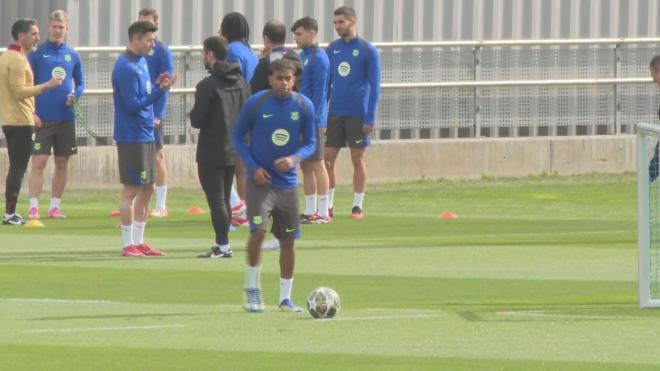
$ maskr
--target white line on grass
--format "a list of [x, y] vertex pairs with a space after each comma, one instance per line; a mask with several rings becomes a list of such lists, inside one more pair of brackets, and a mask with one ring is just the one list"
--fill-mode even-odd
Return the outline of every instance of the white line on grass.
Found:
[[88, 300], [66, 299], [39, 298], [7, 298], [3, 301], [18, 302], [34, 302], [57, 303], [65, 303], [88, 304], [117, 304], [121, 302], [108, 301], [104, 300]]
[[[359, 321], [382, 320], [389, 320], [412, 319], [417, 319], [439, 317], [441, 314], [419, 314], [415, 315], [411, 314], [409, 315], [401, 315], [379, 316], [372, 316], [350, 317], [340, 317], [334, 318], [331, 320], [340, 321]], [[324, 321], [318, 321], [321, 322], [326, 322]]]
[[[600, 312], [621, 309], [632, 309], [632, 307], [571, 307], [569, 308], [546, 309], [519, 311], [499, 311], [495, 313], [497, 316], [504, 317], [534, 317], [557, 318], [584, 319], [607, 319], [616, 320], [639, 319], [654, 319], [653, 317], [635, 316], [598, 315], [589, 314], [589, 312]], [[564, 312], [584, 312], [582, 313], [566, 313]]]
[[109, 331], [132, 330], [157, 329], [172, 328], [180, 328], [187, 327], [184, 325], [145, 325], [143, 326], [134, 326], [112, 327], [81, 328], [59, 328], [41, 329], [29, 330], [23, 331], [29, 333], [49, 333], [72, 332], [100, 331]]

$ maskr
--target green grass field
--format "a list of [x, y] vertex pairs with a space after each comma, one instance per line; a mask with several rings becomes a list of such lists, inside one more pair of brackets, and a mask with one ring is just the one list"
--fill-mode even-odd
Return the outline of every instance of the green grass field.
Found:
[[[365, 200], [365, 220], [350, 220], [349, 188], [338, 190], [338, 215], [330, 226], [303, 226], [303, 239], [299, 241], [293, 300], [303, 305], [307, 294], [316, 286], [330, 286], [340, 292], [343, 308], [334, 320], [314, 320], [309, 316], [277, 312], [278, 280], [277, 252], [265, 251], [262, 279], [268, 311], [251, 315], [241, 310], [246, 229], [230, 233], [236, 257], [226, 260], [199, 260], [195, 255], [209, 248], [213, 235], [208, 215], [186, 216], [184, 211], [192, 205], [206, 206], [200, 190], [170, 190], [170, 218], [149, 221], [146, 240], [169, 254], [162, 258], [124, 258], [120, 256], [120, 233], [109, 211], [116, 209], [117, 191], [68, 191], [63, 206], [67, 220], [44, 220], [46, 228], [0, 227], [0, 370], [167, 370], [243, 369], [286, 370], [381, 370], [385, 369], [434, 370], [512, 369], [517, 370], [635, 370], [660, 368], [660, 311], [637, 308], [636, 192], [633, 175], [592, 175], [568, 178], [544, 177], [513, 180], [497, 179], [457, 182], [424, 182], [371, 186]], [[449, 209], [461, 218], [441, 221], [440, 214]], [[25, 196], [19, 210], [26, 213]]]

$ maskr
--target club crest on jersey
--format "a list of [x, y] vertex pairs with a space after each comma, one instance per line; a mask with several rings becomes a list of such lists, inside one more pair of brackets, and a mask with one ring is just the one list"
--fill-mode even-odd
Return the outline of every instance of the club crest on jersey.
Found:
[[295, 121], [299, 120], [299, 112], [297, 111], [293, 111], [295, 112], [291, 112], [291, 120]]
[[338, 66], [338, 72], [341, 77], [345, 77], [349, 75], [350, 73], [351, 68], [349, 63], [345, 61], [343, 62], [341, 62]]
[[253, 224], [258, 225], [262, 224], [263, 220], [261, 216], [256, 216], [254, 217], [253, 218]]
[[53, 69], [51, 73], [52, 77], [57, 78], [65, 79], [66, 77], [66, 70], [63, 68], [58, 66]]
[[148, 95], [151, 95], [152, 89], [151, 83], [150, 80], [147, 80], [146, 85], [146, 91]]
[[271, 139], [273, 143], [274, 144], [279, 147], [285, 146], [289, 141], [290, 137], [290, 135], [288, 131], [284, 129], [278, 129], [273, 132]]
[[352, 53], [352, 55], [356, 57], [359, 56], [359, 49], [354, 49]]
[[64, 57], [65, 61], [67, 62], [71, 62], [72, 58], [71, 55], [67, 54]]

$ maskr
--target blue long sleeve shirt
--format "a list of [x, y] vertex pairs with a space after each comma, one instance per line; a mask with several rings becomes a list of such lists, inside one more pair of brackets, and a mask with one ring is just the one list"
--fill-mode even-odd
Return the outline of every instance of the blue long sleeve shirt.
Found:
[[128, 51], [119, 56], [114, 66], [112, 74], [113, 97], [115, 110], [114, 117], [114, 141], [121, 143], [137, 143], [154, 141], [154, 122], [153, 103], [163, 96], [164, 92], [156, 85], [151, 83], [148, 67], [145, 58]]
[[65, 43], [57, 44], [48, 40], [35, 52], [30, 53], [28, 57], [35, 79], [35, 85], [47, 82], [54, 76], [64, 77], [63, 83], [59, 86], [45, 91], [36, 97], [36, 113], [43, 120], [49, 122], [75, 122], [75, 116], [73, 107], [67, 106], [66, 102], [69, 95], [73, 93], [79, 99], [83, 94], [85, 88], [84, 84], [83, 67], [79, 55]]
[[[271, 183], [273, 187], [281, 189], [295, 188], [297, 184], [296, 168], [281, 173], [274, 165], [275, 160], [283, 157], [294, 156], [303, 159], [310, 157], [316, 148], [316, 128], [314, 122], [314, 107], [309, 99], [295, 92], [286, 98], [279, 98], [269, 90], [258, 93], [250, 97], [244, 105], [232, 131], [232, 143], [248, 168], [247, 177], [253, 179], [253, 172], [259, 168], [265, 169], [271, 177]], [[246, 133], [249, 138], [249, 145], [246, 139]], [[264, 94], [269, 95], [261, 99]]]
[[[149, 70], [152, 86], [157, 86], [156, 81], [162, 72], [168, 72], [172, 77], [173, 73], [173, 57], [168, 45], [157, 39], [156, 39], [154, 47], [149, 54], [150, 55], [145, 56]], [[166, 107], [169, 91], [165, 91], [163, 95], [159, 99], [154, 102], [153, 109], [155, 118], [160, 119], [164, 119], [166, 115]]]
[[303, 66], [303, 71], [300, 83], [300, 92], [311, 100], [315, 109], [315, 124], [319, 127], [327, 127], [327, 95], [329, 72], [329, 61], [326, 53], [321, 49], [314, 46], [303, 48], [300, 55]]
[[329, 114], [335, 116], [362, 116], [365, 124], [374, 125], [378, 101], [380, 93], [380, 77], [381, 71], [380, 56], [376, 48], [367, 41], [357, 37], [347, 42], [342, 38], [336, 40], [329, 45], [326, 50], [330, 63], [330, 93]]
[[259, 61], [257, 57], [248, 45], [239, 41], [233, 41], [228, 44], [228, 53], [225, 61], [228, 63], [238, 63], [241, 67], [241, 72], [246, 82], [250, 82]]

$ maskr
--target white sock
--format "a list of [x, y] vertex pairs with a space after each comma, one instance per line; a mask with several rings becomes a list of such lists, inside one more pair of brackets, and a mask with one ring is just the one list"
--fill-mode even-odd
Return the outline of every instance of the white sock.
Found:
[[226, 251], [230, 250], [230, 245], [228, 244], [224, 244], [226, 245], [217, 245], [219, 248], [221, 252], [228, 252]]
[[354, 196], [353, 207], [356, 206], [360, 207], [361, 210], [364, 198], [365, 193], [354, 193]]
[[50, 203], [50, 209], [52, 209], [59, 208], [60, 204], [60, 198], [58, 198], [52, 197]]
[[231, 207], [233, 208], [237, 206], [242, 202], [235, 189], [236, 188], [232, 186], [230, 200]]
[[126, 247], [133, 245], [132, 234], [132, 225], [121, 225], [122, 234], [123, 246]]
[[327, 195], [319, 195], [318, 198], [318, 212], [320, 216], [324, 217], [328, 217], [329, 215], [329, 205], [328, 207], [329, 196]]
[[316, 196], [315, 194], [313, 195], [305, 195], [305, 208], [304, 215], [310, 216], [314, 214], [316, 211]]
[[280, 303], [286, 299], [291, 299], [292, 286], [293, 282], [293, 278], [289, 279], [280, 278]]
[[328, 198], [328, 206], [329, 208], [333, 208], [334, 206], [334, 198], [335, 188], [331, 188], [329, 189]]
[[259, 288], [260, 286], [259, 278], [260, 272], [260, 266], [254, 266], [256, 267], [248, 266], [247, 265], [246, 274], [246, 288]]
[[146, 227], [146, 222], [137, 222], [137, 221], [133, 223], [132, 236], [133, 243], [136, 245], [141, 245], [144, 241], [144, 231]]
[[165, 209], [166, 207], [167, 186], [157, 186], [155, 187], [156, 199], [156, 209]]
[[33, 208], [38, 208], [38, 198], [34, 197], [31, 197], [29, 201], [30, 203], [30, 209]]

